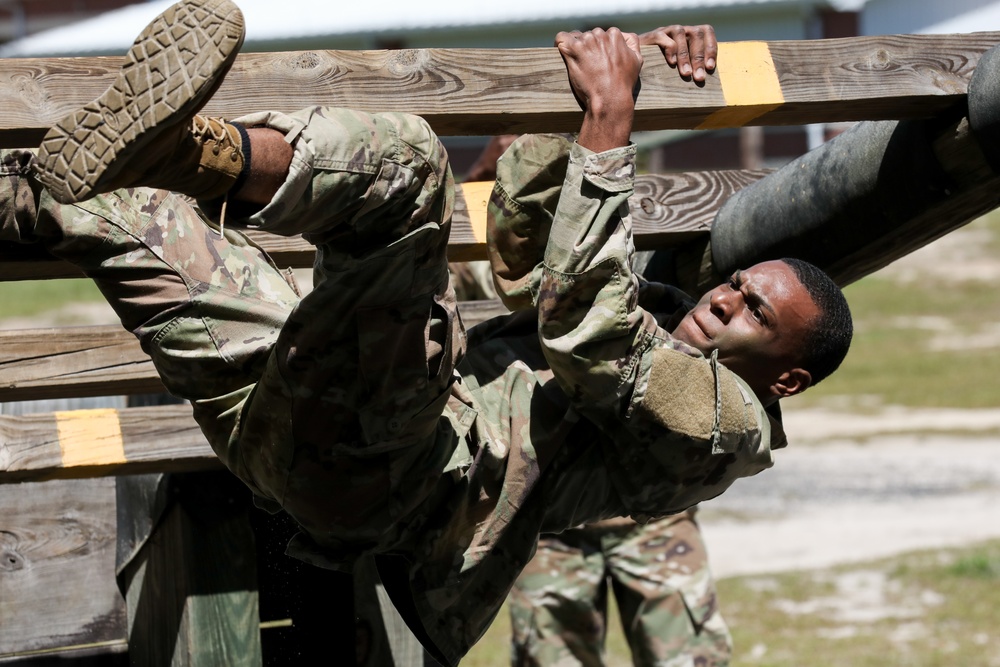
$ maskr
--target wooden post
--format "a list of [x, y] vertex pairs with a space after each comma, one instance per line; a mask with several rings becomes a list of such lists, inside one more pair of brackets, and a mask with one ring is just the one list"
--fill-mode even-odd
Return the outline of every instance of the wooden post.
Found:
[[[111, 478], [88, 479], [0, 485], [0, 663], [20, 658], [31, 663], [72, 658], [83, 661], [97, 654], [94, 664], [127, 666], [125, 605], [114, 584], [115, 526], [115, 480]], [[65, 399], [57, 401], [0, 403], [0, 414], [13, 415], [79, 408], [120, 407], [125, 403], [121, 398]]]
[[[249, 524], [250, 492], [227, 471], [117, 476], [117, 580], [126, 600], [129, 654], [132, 667], [213, 667], [217, 665], [261, 665], [261, 653], [254, 537]], [[130, 396], [129, 403], [133, 407], [182, 403], [168, 394]]]

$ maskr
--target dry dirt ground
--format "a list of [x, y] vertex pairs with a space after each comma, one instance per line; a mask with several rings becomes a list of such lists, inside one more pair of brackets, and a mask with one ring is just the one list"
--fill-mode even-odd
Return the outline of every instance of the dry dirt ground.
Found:
[[740, 480], [726, 494], [703, 505], [702, 524], [715, 574], [720, 577], [822, 567], [877, 558], [918, 549], [965, 545], [1000, 536], [1000, 410], [887, 410], [882, 414], [860, 416], [821, 410], [790, 411], [785, 418], [791, 446], [776, 453], [776, 466], [749, 480]]

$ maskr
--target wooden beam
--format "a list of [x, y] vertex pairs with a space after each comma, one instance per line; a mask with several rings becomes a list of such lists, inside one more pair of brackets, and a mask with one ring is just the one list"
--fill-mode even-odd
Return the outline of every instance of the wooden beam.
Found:
[[[94, 326], [51, 329], [0, 331], [0, 402], [163, 392], [164, 388], [149, 358], [140, 348], [137, 340], [129, 333], [117, 326]], [[469, 328], [484, 320], [507, 312], [500, 301], [464, 301], [459, 305], [463, 321]]]
[[192, 417], [190, 405], [139, 408], [83, 410], [20, 416], [0, 415], [0, 482], [38, 481], [153, 472], [172, 472], [218, 468], [220, 464]]
[[142, 351], [134, 337], [119, 326], [99, 327], [62, 327], [57, 329], [0, 331], [0, 402], [75, 397], [163, 392], [164, 388], [152, 366], [150, 358]]
[[[723, 170], [655, 175], [642, 175], [637, 178], [635, 194], [630, 201], [637, 246], [640, 250], [675, 245], [708, 232], [717, 211], [731, 195], [768, 174], [767, 170]], [[449, 260], [454, 261], [472, 261], [486, 258], [485, 237], [486, 206], [491, 188], [489, 183], [469, 183], [461, 185], [457, 194], [449, 248]], [[83, 277], [74, 266], [53, 259], [37, 246], [0, 243], [0, 280], [4, 281]], [[313, 247], [299, 237], [287, 238], [261, 232], [249, 232], [250, 236], [266, 250], [279, 266], [311, 267], [315, 253]]]
[[[966, 35], [904, 35], [787, 42], [743, 42], [722, 44], [718, 72], [701, 88], [682, 81], [654, 47], [646, 47], [636, 122], [638, 130], [821, 122], [932, 116], [965, 94], [967, 81], [981, 54], [1000, 41], [1000, 32]], [[561, 58], [555, 48], [525, 49], [417, 49], [386, 51], [312, 51], [241, 54], [205, 112], [230, 118], [257, 110], [293, 111], [313, 105], [343, 106], [372, 111], [403, 111], [424, 116], [440, 135], [493, 134], [508, 132], [577, 131], [581, 115], [568, 83]], [[99, 95], [110, 83], [122, 59], [113, 57], [6, 59], [0, 77], [0, 146], [35, 146], [51, 124]]]

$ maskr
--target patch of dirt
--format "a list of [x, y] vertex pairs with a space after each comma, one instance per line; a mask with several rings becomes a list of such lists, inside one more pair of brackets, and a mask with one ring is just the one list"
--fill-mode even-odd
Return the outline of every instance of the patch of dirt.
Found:
[[1000, 500], [1000, 410], [916, 410], [889, 408], [868, 414], [820, 409], [788, 410], [785, 419], [792, 445], [775, 453], [775, 466], [752, 478], [738, 481], [722, 496], [702, 504], [701, 523], [715, 574], [720, 577], [820, 568], [887, 557], [914, 550], [962, 546], [1000, 537], [996, 511]]

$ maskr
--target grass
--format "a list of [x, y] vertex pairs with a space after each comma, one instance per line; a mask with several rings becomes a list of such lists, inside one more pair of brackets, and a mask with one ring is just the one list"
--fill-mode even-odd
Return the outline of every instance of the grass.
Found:
[[733, 666], [797, 667], [804, 664], [802, 656], [809, 656], [809, 667], [848, 665], [855, 667], [995, 667], [1000, 664], [1000, 612], [991, 593], [1000, 585], [1000, 540], [965, 549], [917, 552], [899, 557], [822, 571], [722, 580], [719, 585], [721, 605], [733, 631], [736, 650]]
[[46, 312], [58, 310], [68, 305], [104, 301], [93, 281], [82, 279], [67, 279], [65, 280], [9, 282], [0, 282], [0, 318], [34, 316]]
[[[935, 349], [934, 344], [950, 340], [960, 345], [962, 337], [978, 334], [982, 323], [1000, 322], [1000, 293], [986, 285], [967, 285], [958, 294], [942, 286], [928, 286], [915, 295], [888, 280], [873, 276], [847, 288], [846, 293], [855, 315], [857, 330], [852, 349], [840, 370], [796, 401], [802, 404], [817, 404], [833, 396], [848, 395], [877, 396], [881, 403], [919, 407], [995, 407], [1000, 404], [1000, 384], [994, 381], [1000, 372], [1000, 356], [992, 349]], [[921, 317], [932, 318], [950, 324], [953, 330], [945, 333], [906, 326]]]
[[[876, 403], [921, 407], [986, 408], [1000, 406], [1000, 384], [995, 381], [1000, 371], [1000, 292], [991, 281], [976, 281], [948, 284], [930, 279], [904, 284], [876, 273], [844, 289], [855, 317], [856, 332], [851, 351], [838, 372], [794, 401], [794, 405], [814, 405], [830, 401], [833, 397], [854, 396], [871, 397]], [[971, 229], [988, 231], [991, 239], [985, 246], [991, 251], [1000, 237], [1000, 216], [995, 214], [971, 223]]]

